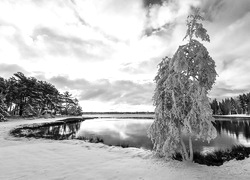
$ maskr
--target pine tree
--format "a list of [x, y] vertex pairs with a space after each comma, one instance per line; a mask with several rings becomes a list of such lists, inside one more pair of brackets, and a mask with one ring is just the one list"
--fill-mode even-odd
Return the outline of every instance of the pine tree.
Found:
[[[165, 57], [159, 65], [158, 75], [155, 77], [156, 85], [155, 93], [153, 98], [155, 107], [156, 118], [150, 128], [148, 133], [154, 145], [157, 154], [167, 157], [171, 157], [177, 152], [181, 152], [183, 160], [192, 161], [193, 159], [193, 152], [192, 139], [200, 139], [209, 141], [216, 137], [216, 131], [211, 122], [213, 121], [212, 112], [207, 95], [215, 81], [216, 77], [215, 64], [214, 60], [210, 57], [206, 48], [197, 40], [194, 38], [199, 38], [204, 41], [210, 41], [207, 31], [199, 21], [204, 20], [200, 14], [199, 9], [194, 9], [192, 14], [188, 16], [187, 23], [187, 32], [185, 38], [188, 38], [188, 43], [184, 45], [180, 46], [172, 58]], [[188, 145], [187, 147], [183, 139], [184, 134], [188, 137]]]
[[236, 100], [234, 100], [231, 96], [230, 100], [231, 108], [231, 114], [238, 114], [238, 108], [239, 110]]
[[224, 102], [225, 111], [225, 115], [231, 115], [231, 110], [232, 106], [231, 108], [231, 102], [229, 98], [226, 98]]
[[0, 122], [3, 121], [7, 120], [6, 119], [6, 116], [9, 116], [9, 113], [7, 111], [7, 106], [5, 102], [6, 98], [4, 97], [6, 97], [7, 89], [8, 89], [7, 87], [6, 80], [4, 78], [0, 77]]
[[218, 103], [216, 99], [214, 99], [211, 104], [211, 109], [213, 110], [213, 114], [216, 115], [218, 114], [219, 107]]
[[4, 96], [1, 92], [0, 95], [0, 122], [3, 121], [5, 121], [7, 116], [9, 116], [9, 113], [7, 111], [7, 107], [5, 103], [4, 102]]
[[245, 114], [246, 113], [246, 109], [245, 100], [244, 95], [243, 97], [244, 93], [243, 95], [239, 95], [239, 102], [241, 110], [241, 114]]

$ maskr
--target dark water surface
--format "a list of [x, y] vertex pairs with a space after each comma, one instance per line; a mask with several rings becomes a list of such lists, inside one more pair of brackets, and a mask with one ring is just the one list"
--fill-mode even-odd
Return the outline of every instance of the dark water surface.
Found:
[[[126, 147], [135, 147], [139, 148], [152, 149], [153, 146], [150, 140], [147, 136], [147, 130], [154, 120], [150, 119], [140, 119], [128, 118], [124, 119], [116, 118], [103, 118], [97, 119], [86, 120], [82, 122], [71, 123], [67, 123], [59, 125], [40, 127], [36, 129], [30, 130], [27, 134], [32, 133], [36, 136], [37, 133], [41, 137], [49, 137], [55, 139], [74, 139], [74, 138], [90, 140], [92, 142], [103, 142], [104, 144], [111, 145]], [[242, 145], [250, 148], [250, 119], [228, 118], [220, 119], [218, 117], [214, 125], [217, 131], [217, 137], [209, 143], [200, 141], [199, 140], [195, 141], [193, 145], [195, 150], [201, 152], [211, 152], [215, 150], [222, 150], [229, 149], [235, 145]]]

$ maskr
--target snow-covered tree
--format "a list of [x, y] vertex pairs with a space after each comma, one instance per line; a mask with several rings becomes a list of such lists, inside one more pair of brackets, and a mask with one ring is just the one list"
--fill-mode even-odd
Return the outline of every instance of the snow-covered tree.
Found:
[[1, 92], [0, 94], [0, 122], [3, 121], [5, 121], [5, 118], [10, 115], [9, 114], [7, 111], [7, 107], [5, 103], [4, 102], [4, 96]]
[[0, 122], [3, 121], [5, 121], [6, 116], [9, 116], [9, 113], [7, 111], [7, 106], [5, 102], [7, 90], [6, 80], [4, 78], [0, 77]]
[[[187, 39], [188, 43], [179, 47], [172, 58], [165, 57], [159, 65], [158, 75], [155, 77], [156, 87], [154, 97], [153, 97], [155, 108], [156, 119], [151, 126], [148, 133], [154, 145], [157, 154], [167, 157], [171, 157], [177, 152], [181, 152], [183, 160], [192, 161], [193, 159], [193, 148], [192, 144], [194, 139], [200, 139], [209, 141], [217, 136], [216, 131], [212, 124], [213, 119], [212, 112], [207, 95], [215, 81], [216, 77], [215, 64], [214, 60], [211, 58], [207, 50], [197, 39], [199, 38], [203, 41], [210, 41], [209, 36], [206, 30], [200, 21], [204, 20], [198, 9], [193, 9], [193, 13], [187, 17], [187, 32], [184, 39]], [[188, 137], [188, 143], [185, 144], [184, 137]]]

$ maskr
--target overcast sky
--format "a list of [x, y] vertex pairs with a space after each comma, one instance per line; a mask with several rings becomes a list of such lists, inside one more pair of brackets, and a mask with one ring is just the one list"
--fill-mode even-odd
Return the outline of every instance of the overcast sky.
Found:
[[79, 99], [84, 111], [153, 111], [152, 100], [155, 85], [153, 80], [157, 71], [157, 65], [164, 56], [172, 56], [179, 46], [185, 42], [181, 41], [185, 35], [186, 29], [185, 22], [191, 6], [200, 7], [207, 20], [204, 25], [210, 35], [211, 43], [204, 43], [211, 56], [216, 62], [218, 77], [213, 89], [208, 95], [212, 98], [221, 98], [237, 95], [241, 93], [250, 92], [250, 0], [168, 0], [164, 1], [158, 0], [26, 0], [20, 1], [10, 0], [0, 0], [0, 77], [8, 78], [19, 71], [28, 76], [32, 76], [52, 83], [62, 92], [68, 90]]

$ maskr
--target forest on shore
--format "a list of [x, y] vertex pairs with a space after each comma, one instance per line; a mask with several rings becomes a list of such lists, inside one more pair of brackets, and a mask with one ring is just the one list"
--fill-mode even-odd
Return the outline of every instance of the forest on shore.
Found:
[[3, 77], [0, 77], [0, 121], [6, 119], [4, 118], [9, 116], [14, 117], [38, 117], [60, 115], [82, 115], [82, 109], [77, 98], [75, 98], [67, 91], [62, 93], [53, 85], [45, 81], [38, 80], [34, 77], [26, 77], [22, 72], [18, 72], [8, 79], [4, 79]]
[[[14, 117], [40, 117], [46, 115], [75, 115], [75, 116], [83, 114], [82, 109], [77, 98], [73, 98], [71, 94], [67, 91], [60, 93], [58, 89], [55, 86], [48, 82], [39, 80], [34, 77], [26, 77], [22, 72], [18, 72], [8, 79], [4, 79], [3, 77], [0, 77], [0, 120], [2, 120], [9, 116]], [[243, 114], [250, 114], [250, 93], [245, 93], [247, 94], [242, 94], [236, 97], [226, 98], [219, 101], [217, 99], [213, 99], [210, 103], [214, 115], [220, 115]], [[133, 114], [152, 114], [155, 112], [133, 112]], [[120, 112], [102, 112], [107, 114], [122, 113]], [[98, 112], [85, 112], [88, 114], [95, 114]], [[132, 112], [121, 112], [127, 114]]]
[[213, 99], [211, 103], [210, 104], [214, 115], [224, 115], [241, 114], [245, 114], [249, 115], [250, 113], [250, 93], [244, 93], [236, 97], [227, 98], [220, 100], [222, 101], [217, 101], [217, 99]]

